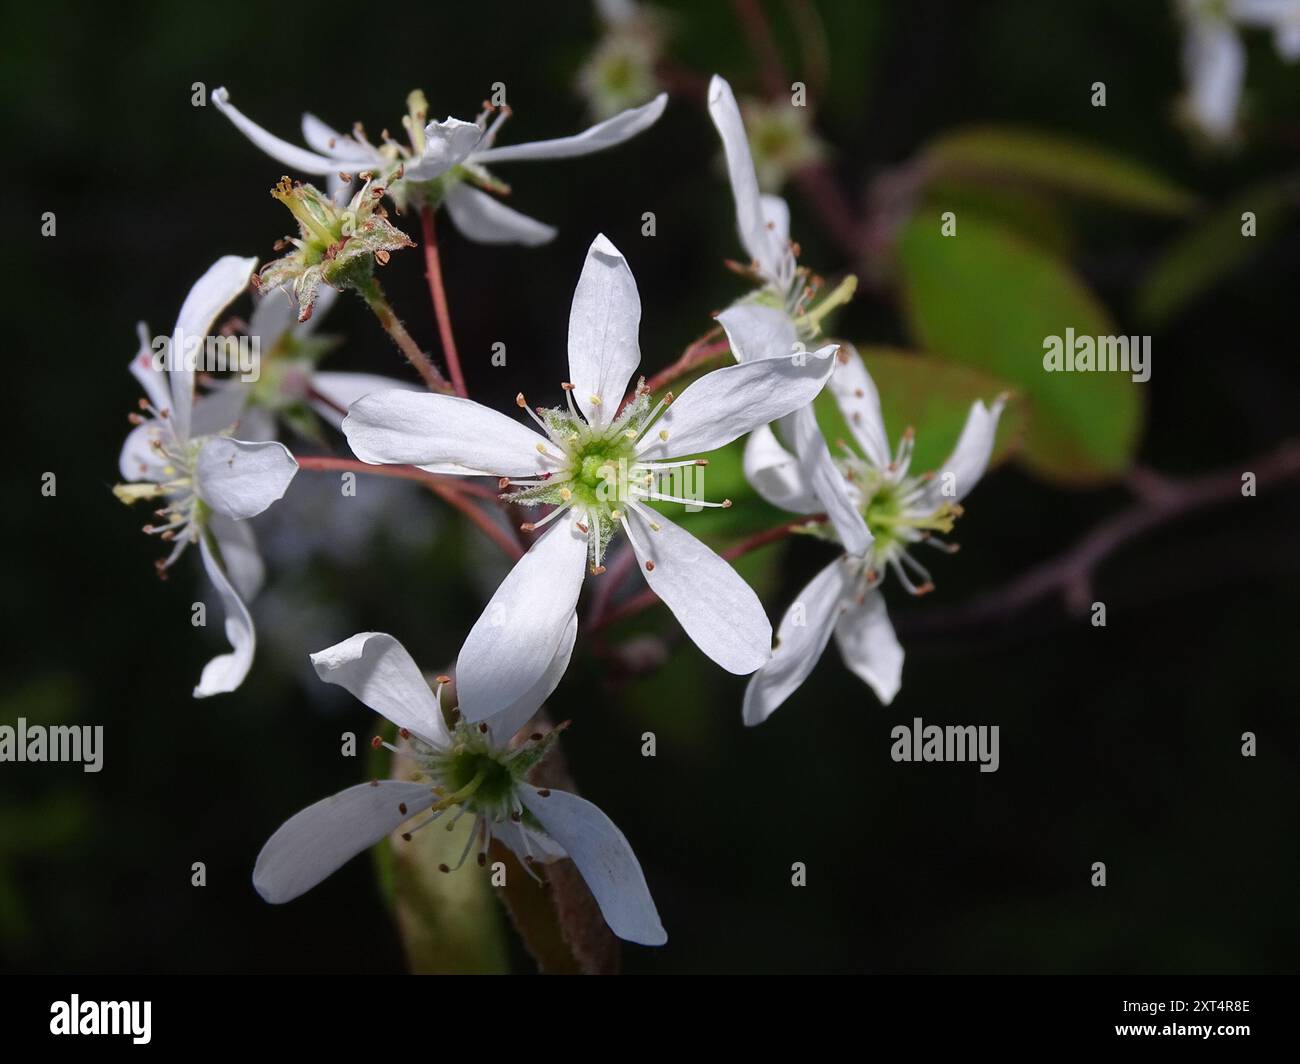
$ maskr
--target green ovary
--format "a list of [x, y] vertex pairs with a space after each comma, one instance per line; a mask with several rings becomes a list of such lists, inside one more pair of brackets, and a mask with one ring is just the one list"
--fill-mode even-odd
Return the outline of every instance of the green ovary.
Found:
[[909, 489], [908, 483], [898, 484], [883, 482], [871, 495], [862, 510], [864, 520], [873, 537], [876, 555], [884, 560], [912, 539], [904, 533], [908, 531], [951, 533], [955, 519], [960, 513], [960, 507], [945, 503], [928, 515], [904, 508], [901, 500]]
[[627, 485], [620, 483], [620, 477], [629, 477], [636, 461], [634, 449], [630, 442], [594, 439], [579, 445], [570, 455], [568, 488], [572, 491], [575, 501], [589, 512], [593, 511], [606, 517], [619, 506]]
[[470, 750], [463, 750], [452, 757], [444, 773], [445, 785], [455, 793], [467, 792], [464, 797], [467, 804], [477, 807], [495, 807], [507, 802], [516, 781], [509, 768], [486, 753]]

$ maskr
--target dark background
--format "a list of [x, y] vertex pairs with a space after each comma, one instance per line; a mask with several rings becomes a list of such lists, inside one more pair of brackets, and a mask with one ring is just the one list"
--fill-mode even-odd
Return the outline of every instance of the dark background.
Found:
[[[423, 87], [434, 115], [472, 116], [495, 80], [509, 85], [508, 143], [570, 133], [588, 123], [572, 82], [597, 33], [586, 3], [379, 7], [7, 4], [3, 65], [9, 222], [5, 285], [10, 390], [4, 412], [17, 458], [5, 463], [5, 630], [0, 717], [105, 725], [105, 768], [0, 764], [0, 956], [6, 969], [54, 971], [389, 971], [403, 968], [402, 949], [364, 859], [289, 907], [264, 906], [248, 881], [260, 844], [289, 813], [360, 778], [363, 769], [337, 754], [340, 730], [369, 734], [372, 714], [314, 680], [306, 654], [367, 627], [393, 632], [430, 668], [448, 662], [503, 568], [415, 486], [386, 496], [384, 525], [363, 551], [339, 545], [326, 517], [308, 531], [322, 549], [304, 558], [290, 530], [263, 523], [271, 585], [255, 610], [261, 643], [251, 677], [237, 694], [197, 703], [188, 694], [217, 641], [188, 626], [199, 564], [187, 557], [164, 585], [152, 573], [158, 546], [110, 493], [136, 387], [126, 371], [138, 318], [165, 332], [190, 284], [218, 254], [269, 255], [289, 220], [266, 192], [282, 172], [214, 111], [190, 106], [191, 84], [225, 85], [246, 114], [293, 141], [304, 108], [337, 126], [397, 127], [408, 89]], [[1283, 489], [1175, 524], [1121, 552], [1100, 574], [1108, 627], [1068, 621], [1055, 603], [981, 631], [909, 637], [903, 693], [886, 710], [829, 654], [797, 696], [760, 729], [741, 726], [742, 683], [683, 647], [660, 674], [615, 691], [580, 657], [552, 707], [575, 721], [565, 746], [579, 784], [633, 840], [671, 937], [664, 950], [625, 949], [630, 971], [1275, 971], [1295, 968], [1298, 857], [1295, 500]], [[1171, 123], [1181, 41], [1169, 4], [916, 2], [818, 4], [832, 34], [832, 80], [817, 122], [848, 195], [949, 127], [972, 121], [1016, 122], [1087, 137], [1150, 164], [1212, 201], [1294, 164], [1295, 127], [1276, 126], [1234, 158], [1205, 157]], [[510, 165], [515, 206], [561, 229], [544, 249], [484, 248], [442, 226], [449, 299], [472, 393], [494, 403], [522, 388], [549, 402], [561, 377], [569, 301], [585, 249], [599, 229], [626, 252], [642, 292], [644, 365], [665, 366], [738, 291], [719, 261], [737, 254], [731, 203], [712, 126], [695, 102], [675, 99], [660, 124], [631, 144], [591, 159]], [[1236, 467], [1295, 430], [1295, 231], [1157, 336], [1142, 462], [1173, 474]], [[1062, 491], [1005, 466], [975, 492], [961, 527], [962, 555], [936, 563], [939, 591], [917, 604], [887, 588], [898, 627], [993, 587], [1065, 547], [1127, 498], [1119, 489]], [[1086, 235], [1075, 262], [1125, 327], [1132, 286], [1175, 227], [1123, 218]], [[676, 4], [675, 61], [757, 92], [759, 79], [729, 4]], [[889, 729], [912, 719], [1001, 725], [1001, 770], [891, 762]], [[395, 353], [359, 305], [340, 303], [328, 329], [351, 338], [335, 363], [400, 373]], [[437, 350], [418, 252], [400, 253], [383, 276], [418, 340]], [[803, 540], [769, 553], [786, 562], [763, 590], [774, 618], [827, 554]], [[855, 302], [837, 331], [871, 343], [906, 341], [894, 307], [871, 296]], [[794, 191], [790, 195], [804, 259], [830, 272], [852, 268]], [[1253, 37], [1251, 81], [1294, 105], [1296, 77]], [[508, 344], [510, 376], [488, 364], [494, 341]], [[1106, 80], [1111, 106], [1090, 108], [1087, 85]], [[645, 729], [659, 733], [658, 758], [639, 756]], [[639, 237], [642, 211], [657, 212], [658, 237]], [[1240, 757], [1242, 731], [1259, 735], [1259, 757]], [[39, 237], [44, 210], [57, 212], [58, 237]], [[794, 860], [808, 864], [808, 887], [789, 886]], [[188, 885], [194, 860], [208, 865], [207, 888]], [[39, 495], [42, 472], [57, 472], [57, 497]], [[1088, 885], [1096, 860], [1107, 862], [1109, 886]], [[673, 630], [663, 611], [647, 615], [647, 631]]]

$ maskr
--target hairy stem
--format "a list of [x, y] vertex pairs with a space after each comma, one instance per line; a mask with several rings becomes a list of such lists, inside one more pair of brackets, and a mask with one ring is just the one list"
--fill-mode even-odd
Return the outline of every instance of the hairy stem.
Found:
[[449, 393], [454, 390], [411, 336], [399, 319], [388, 302], [377, 280], [371, 277], [368, 282], [357, 289], [362, 298], [375, 315], [381, 325], [419, 374], [432, 392]]

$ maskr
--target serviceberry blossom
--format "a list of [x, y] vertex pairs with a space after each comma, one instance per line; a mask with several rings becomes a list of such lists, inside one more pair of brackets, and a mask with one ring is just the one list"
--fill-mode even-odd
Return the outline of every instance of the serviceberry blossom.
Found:
[[[954, 450], [938, 473], [914, 475], [909, 470], [915, 440], [909, 428], [891, 454], [876, 387], [857, 352], [845, 344], [838, 357], [841, 362], [829, 385], [860, 450], [854, 452], [846, 443], [836, 465], [873, 538], [866, 553], [846, 551], [805, 585], [780, 623], [773, 658], [749, 680], [742, 711], [746, 724], [756, 725], [768, 717], [807, 679], [834, 632], [844, 663], [872, 689], [883, 704], [889, 704], [900, 689], [903, 653], [893, 630], [879, 586], [890, 569], [907, 591], [917, 596], [933, 589], [930, 573], [910, 552], [921, 543], [952, 554], [958, 548], [938, 537], [951, 531], [962, 510], [959, 504], [981, 478], [990, 459], [1004, 399], [999, 398], [989, 407], [975, 401]], [[818, 485], [806, 476], [804, 464], [783, 448], [769, 428], [753, 432], [746, 444], [745, 472], [754, 489], [771, 504], [796, 513], [811, 514], [825, 508]], [[835, 526], [809, 524], [808, 532], [839, 543]]]
[[[828, 313], [851, 298], [857, 283], [852, 275], [828, 295], [817, 298], [823, 282], [796, 264], [795, 247], [789, 237], [789, 212], [786, 203], [777, 196], [761, 195], [740, 112], [728, 82], [715, 74], [709, 88], [709, 111], [722, 139], [734, 199], [741, 242], [752, 259], [747, 271], [760, 287], [739, 302], [747, 313], [733, 325], [734, 350], [739, 360], [748, 352], [772, 353], [798, 351], [823, 339], [822, 322]], [[811, 404], [789, 413], [779, 428], [803, 463], [805, 477], [817, 485], [829, 516], [847, 550], [858, 555], [866, 551], [871, 537], [837, 470], [818, 427]]]
[[293, 182], [285, 176], [272, 190], [272, 196], [287, 207], [298, 223], [300, 235], [282, 240], [280, 248], [293, 247], [286, 255], [266, 264], [254, 281], [259, 290], [282, 288], [291, 295], [298, 307], [298, 321], [303, 322], [311, 318], [322, 284], [338, 290], [352, 289], [367, 299], [374, 294], [373, 267], [387, 263], [393, 251], [415, 246], [408, 236], [387, 221], [387, 212], [380, 203], [385, 188], [368, 179], [343, 208], [312, 185]]
[[517, 702], [481, 723], [470, 723], [453, 710], [450, 724], [442, 703], [449, 678], [440, 676], [432, 690], [409, 653], [393, 636], [371, 632], [358, 634], [310, 657], [320, 679], [341, 686], [398, 727], [403, 745], [385, 744], [419, 781], [388, 779], [354, 786], [302, 810], [282, 825], [266, 843], [256, 861], [252, 882], [267, 902], [285, 903], [311, 889], [356, 855], [415, 818], [403, 839], [450, 814], [449, 825], [468, 815], [474, 822], [456, 870], [477, 847], [479, 865], [485, 864], [489, 844], [494, 837], [510, 848], [526, 867], [570, 857], [583, 876], [611, 930], [626, 941], [661, 946], [667, 938], [641, 868], [625, 836], [596, 805], [568, 792], [536, 788], [528, 782], [529, 772], [544, 758], [560, 731], [536, 732], [512, 741], [558, 684], [570, 660], [576, 633], [576, 621], [569, 626], [545, 671]]
[[367, 171], [377, 177], [399, 208], [445, 205], [454, 224], [469, 239], [483, 243], [543, 244], [554, 238], [557, 230], [518, 212], [487, 193], [508, 194], [511, 189], [487, 170], [488, 165], [523, 160], [567, 158], [590, 154], [622, 143], [653, 125], [665, 109], [668, 97], [662, 93], [645, 105], [625, 111], [572, 136], [517, 145], [495, 146], [502, 125], [511, 113], [510, 108], [487, 105], [473, 123], [449, 117], [441, 122], [426, 122], [427, 102], [418, 90], [408, 97], [408, 114], [402, 119], [410, 142], [402, 145], [384, 132], [379, 145], [372, 144], [359, 124], [350, 136], [338, 133], [310, 114], [303, 115], [302, 131], [311, 151], [274, 136], [247, 118], [230, 103], [228, 91], [221, 87], [212, 93], [213, 103], [258, 147], [285, 165], [304, 173], [331, 176], [332, 189]]
[[[671, 491], [670, 482], [693, 480], [707, 460], [688, 457], [709, 452], [812, 401], [832, 372], [834, 348], [753, 358], [704, 374], [675, 399], [670, 392], [654, 404], [643, 382], [625, 404], [624, 395], [640, 361], [638, 335], [641, 307], [635, 280], [622, 254], [602, 235], [591, 246], [572, 302], [568, 338], [570, 382], [564, 384], [568, 408], [532, 409], [521, 393], [516, 402], [536, 424], [536, 430], [470, 400], [442, 395], [376, 392], [353, 404], [342, 428], [356, 456], [369, 463], [415, 464], [441, 473], [496, 476], [506, 500], [528, 506], [549, 505], [551, 510], [525, 530], [546, 529], [503, 582], [466, 640], [457, 672], [461, 709], [471, 721], [485, 719], [522, 696], [542, 675], [573, 618], [586, 570], [599, 575], [609, 539], [621, 529], [628, 537], [646, 579], [703, 652], [728, 671], [743, 675], [758, 669], [770, 656], [771, 628], [757, 596], [726, 561], [648, 504], [662, 502], [729, 507], [730, 500], [706, 502]], [[751, 308], [735, 307], [719, 317], [734, 342], [757, 331], [745, 322]]]
[[144, 500], [163, 504], [155, 512], [161, 523], [146, 525], [144, 530], [173, 545], [168, 555], [156, 564], [164, 575], [192, 542], [198, 545], [205, 570], [217, 590], [225, 612], [225, 631], [233, 652], [216, 657], [205, 666], [193, 696], [200, 697], [236, 690], [251, 667], [255, 644], [254, 626], [245, 602], [255, 595], [263, 580], [263, 568], [247, 518], [255, 516], [282, 497], [299, 466], [279, 442], [246, 442], [223, 434], [229, 427], [224, 404], [194, 401], [195, 364], [216, 319], [235, 298], [248, 288], [256, 259], [225, 256], [208, 269], [186, 296], [173, 332], [161, 350], [155, 350], [143, 322], [139, 327], [141, 347], [129, 368], [146, 393], [118, 461], [125, 483], [115, 486], [115, 495], [126, 504]]
[[222, 417], [245, 440], [266, 440], [278, 438], [280, 422], [305, 439], [323, 443], [320, 420], [339, 430], [348, 405], [371, 391], [406, 388], [419, 389], [419, 385], [379, 374], [319, 369], [319, 361], [337, 344], [334, 339], [317, 335], [318, 323], [337, 297], [337, 290], [327, 286], [319, 291], [313, 316], [305, 322], [297, 321], [298, 307], [291, 294], [283, 288], [266, 289], [257, 302], [247, 328], [247, 336], [257, 343], [259, 373], [254, 381], [234, 376], [213, 381], [202, 399], [205, 404], [224, 403]]
[[1292, 63], [1300, 59], [1300, 0], [1180, 0], [1179, 9], [1185, 28], [1183, 63], [1188, 85], [1182, 108], [1188, 121], [1212, 142], [1229, 142], [1237, 132], [1240, 103], [1246, 72], [1246, 51], [1238, 29], [1242, 26], [1267, 29], [1273, 32], [1275, 49], [1281, 58]]
[[578, 86], [596, 119], [608, 118], [627, 108], [641, 104], [653, 98], [659, 91], [660, 81], [655, 71], [663, 52], [666, 34], [665, 21], [657, 10], [633, 0], [597, 0], [595, 7], [603, 31], [597, 47], [579, 71]]

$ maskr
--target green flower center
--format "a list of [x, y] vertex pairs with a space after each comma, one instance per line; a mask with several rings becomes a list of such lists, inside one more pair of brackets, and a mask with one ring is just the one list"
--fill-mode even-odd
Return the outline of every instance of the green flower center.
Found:
[[499, 761], [489, 753], [467, 749], [452, 753], [443, 773], [444, 784], [456, 793], [467, 792], [466, 799], [473, 805], [493, 809], [508, 801], [516, 780], [509, 767]]
[[631, 440], [609, 440], [593, 438], [578, 442], [569, 453], [569, 487], [578, 503], [590, 512], [594, 510], [607, 518], [617, 508], [627, 489], [626, 481], [636, 460]]

